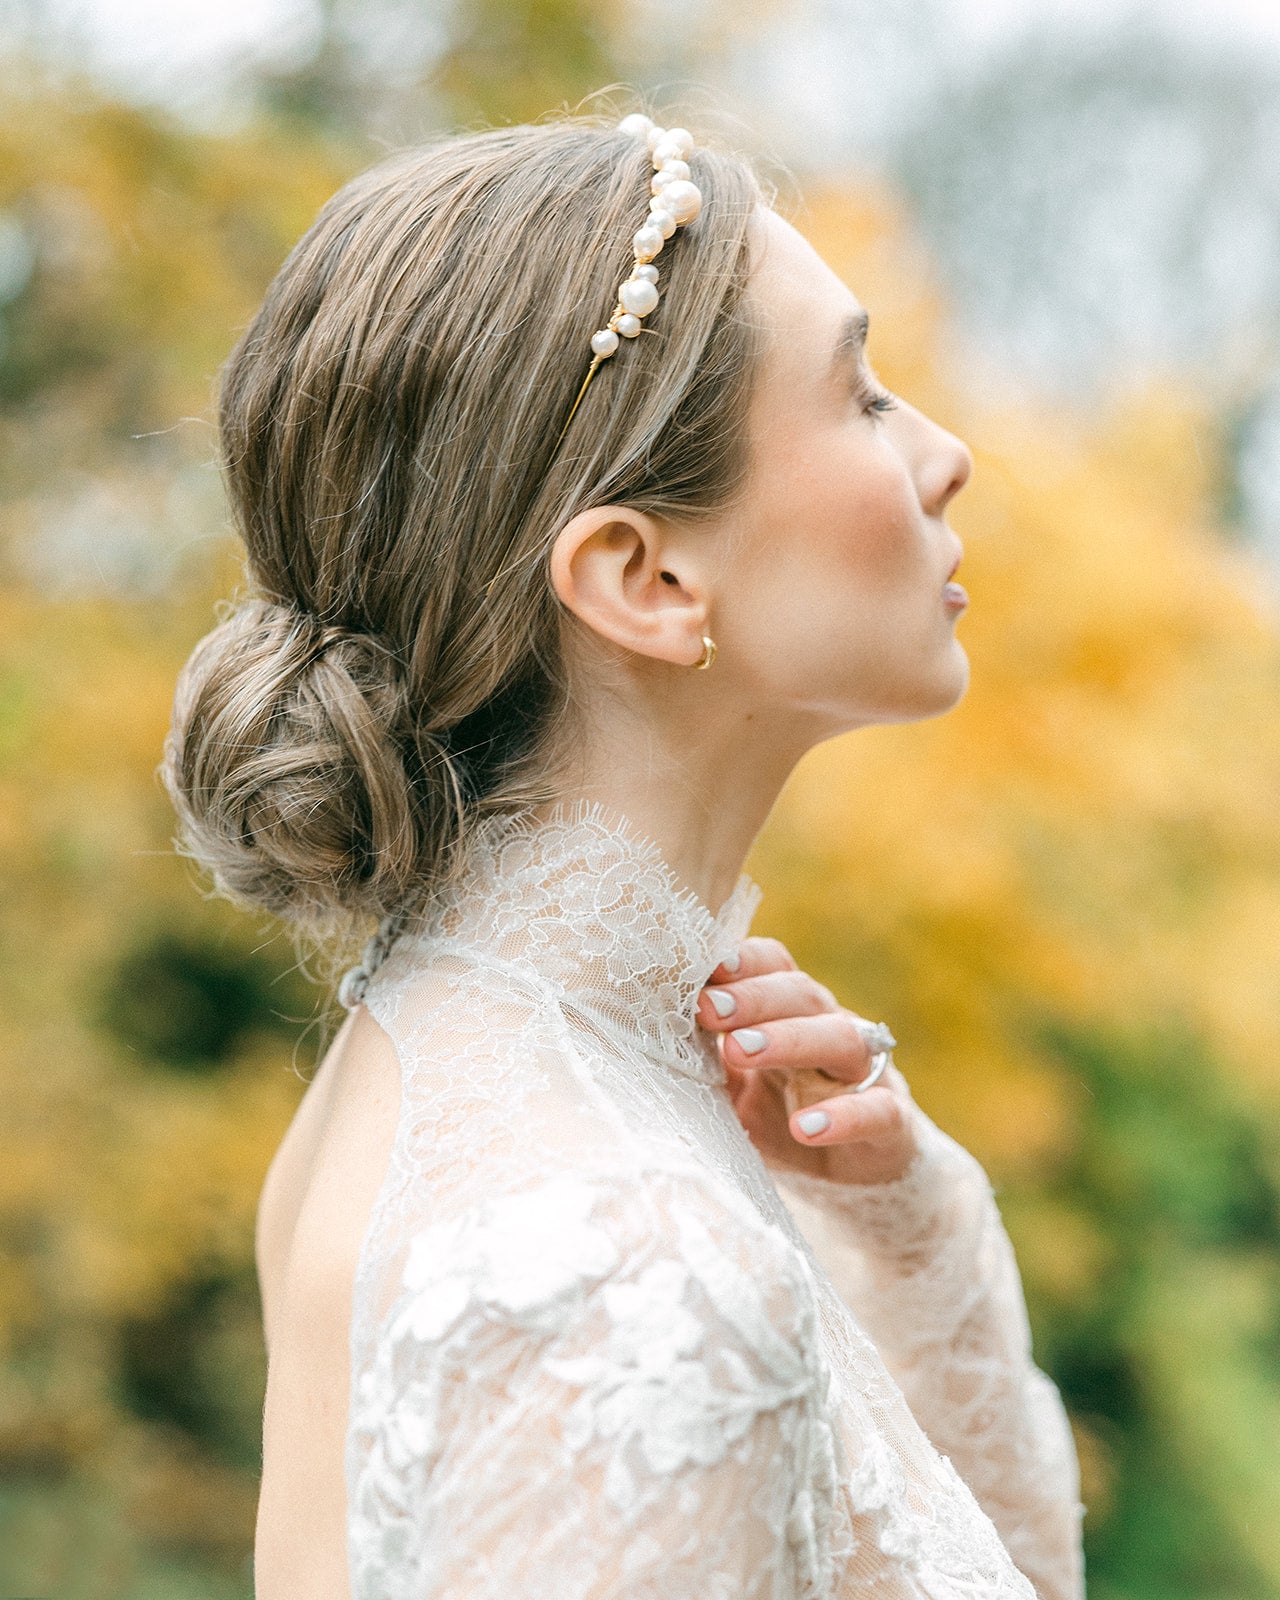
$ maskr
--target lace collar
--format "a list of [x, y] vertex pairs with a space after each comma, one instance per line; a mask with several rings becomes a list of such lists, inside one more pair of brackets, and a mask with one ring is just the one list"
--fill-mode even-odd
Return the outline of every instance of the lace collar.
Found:
[[677, 878], [656, 844], [622, 814], [597, 802], [580, 800], [558, 804], [547, 819], [524, 813], [486, 817], [476, 827], [460, 877], [443, 893], [417, 940], [461, 944], [499, 965], [552, 988], [560, 1004], [595, 1028], [631, 1041], [677, 1070], [705, 1082], [723, 1082], [724, 1073], [713, 1037], [696, 1023], [696, 998], [711, 972], [745, 937], [763, 891], [744, 871], [717, 914]]

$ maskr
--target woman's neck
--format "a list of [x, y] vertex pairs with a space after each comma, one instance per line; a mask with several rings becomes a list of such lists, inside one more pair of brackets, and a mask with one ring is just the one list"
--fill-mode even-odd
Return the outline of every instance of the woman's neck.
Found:
[[741, 748], [733, 755], [717, 752], [717, 758], [701, 767], [691, 766], [687, 748], [680, 762], [649, 760], [641, 770], [626, 763], [604, 764], [559, 795], [557, 801], [537, 809], [535, 815], [547, 817], [555, 804], [583, 800], [604, 805], [628, 818], [638, 831], [655, 842], [670, 869], [716, 915], [733, 891], [750, 850], [791, 770], [771, 773], [754, 760], [749, 750]]

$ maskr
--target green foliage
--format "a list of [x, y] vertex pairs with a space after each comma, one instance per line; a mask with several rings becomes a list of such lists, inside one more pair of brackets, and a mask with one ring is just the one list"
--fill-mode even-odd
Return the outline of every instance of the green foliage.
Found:
[[97, 1021], [104, 1031], [141, 1060], [181, 1070], [198, 1071], [229, 1065], [249, 1033], [266, 1026], [291, 1036], [306, 1014], [305, 997], [296, 995], [298, 1010], [287, 1016], [279, 1010], [279, 977], [244, 950], [231, 949], [203, 934], [163, 930], [150, 934], [122, 954], [104, 984], [97, 1009]]
[[247, 1474], [256, 1474], [261, 1465], [261, 1424], [260, 1395], [265, 1386], [265, 1356], [262, 1348], [258, 1288], [247, 1262], [233, 1268], [199, 1272], [172, 1287], [164, 1303], [145, 1315], [125, 1320], [119, 1328], [119, 1390], [121, 1402], [138, 1418], [170, 1425], [186, 1434], [213, 1459]]
[[1070, 1407], [1084, 1416], [1107, 1419], [1117, 1454], [1112, 1508], [1096, 1539], [1094, 1561], [1170, 1593], [1268, 1595], [1278, 1549], [1269, 1510], [1280, 1487], [1270, 1444], [1280, 1419], [1276, 1350], [1280, 1334], [1280, 1189], [1259, 1122], [1224, 1092], [1222, 1071], [1180, 1027], [1156, 1028], [1136, 1036], [1086, 1034], [1049, 1022], [1044, 1045], [1089, 1086], [1091, 1097], [1080, 1144], [1052, 1187], [1058, 1199], [1087, 1196], [1094, 1225], [1112, 1243], [1107, 1266], [1066, 1303], [1041, 1310], [1047, 1330], [1044, 1346]]

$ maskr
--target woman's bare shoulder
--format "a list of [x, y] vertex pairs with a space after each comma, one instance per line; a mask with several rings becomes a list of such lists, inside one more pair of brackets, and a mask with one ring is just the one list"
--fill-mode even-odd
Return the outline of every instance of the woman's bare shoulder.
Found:
[[303, 1593], [340, 1600], [346, 1595], [343, 1458], [353, 1282], [360, 1246], [393, 1143], [399, 1100], [399, 1066], [392, 1041], [362, 1006], [348, 1015], [307, 1088], [267, 1172], [257, 1211], [257, 1258], [268, 1352], [268, 1371], [263, 1423], [263, 1467], [255, 1542], [255, 1586], [263, 1600]]
[[364, 1006], [355, 1006], [347, 1016], [320, 1063], [268, 1168], [257, 1211], [256, 1254], [269, 1345], [278, 1312], [310, 1315], [334, 1291], [348, 1300], [356, 1259], [372, 1204], [383, 1176], [394, 1135], [400, 1092], [400, 1069], [394, 1043]]

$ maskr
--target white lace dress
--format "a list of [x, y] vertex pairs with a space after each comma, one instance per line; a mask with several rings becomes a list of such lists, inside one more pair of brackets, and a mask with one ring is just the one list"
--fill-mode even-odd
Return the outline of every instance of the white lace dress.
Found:
[[882, 1600], [1075, 1600], [1084, 1593], [1078, 1465], [1059, 1391], [1033, 1363], [1020, 1276], [983, 1167], [920, 1111], [924, 1149], [900, 1181], [858, 1188], [771, 1173], [735, 1119], [714, 1039], [694, 1022], [697, 991], [746, 933], [762, 892], [745, 873], [717, 916], [679, 882], [655, 846], [618, 813], [576, 802], [547, 820], [495, 818], [484, 823], [458, 889], [439, 904], [428, 930], [399, 940], [365, 986], [363, 1001], [394, 1042], [403, 1072], [395, 1148], [366, 1233], [356, 1277], [346, 1467], [352, 1600], [769, 1600], [861, 1596]]

